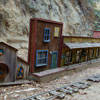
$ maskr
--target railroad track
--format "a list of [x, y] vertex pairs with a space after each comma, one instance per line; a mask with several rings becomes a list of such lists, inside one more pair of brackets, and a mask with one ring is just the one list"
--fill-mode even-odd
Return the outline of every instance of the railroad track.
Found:
[[71, 94], [79, 92], [80, 89], [85, 89], [89, 87], [94, 83], [96, 82], [100, 82], [100, 74], [97, 74], [97, 75], [89, 77], [85, 79], [83, 79], [79, 82], [71, 83], [73, 84], [68, 84], [65, 86], [58, 88], [55, 89], [50, 91], [45, 92], [31, 96], [25, 99], [22, 100], [52, 100], [56, 98], [60, 99], [64, 99], [66, 95], [73, 95]]

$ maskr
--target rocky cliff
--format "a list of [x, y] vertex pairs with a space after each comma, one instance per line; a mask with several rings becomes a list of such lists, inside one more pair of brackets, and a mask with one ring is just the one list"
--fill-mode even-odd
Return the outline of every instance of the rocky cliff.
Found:
[[29, 28], [29, 24], [30, 18], [35, 17], [49, 19], [57, 21], [60, 21], [64, 23], [64, 28], [63, 33], [64, 35], [85, 36], [90, 36], [92, 35], [92, 31], [94, 28], [94, 23], [95, 17], [93, 12], [93, 8], [90, 4], [88, 0], [0, 0], [0, 39], [4, 40], [5, 41], [11, 45], [14, 46], [20, 50], [19, 54], [26, 53], [22, 51], [25, 50], [27, 51], [28, 45]]

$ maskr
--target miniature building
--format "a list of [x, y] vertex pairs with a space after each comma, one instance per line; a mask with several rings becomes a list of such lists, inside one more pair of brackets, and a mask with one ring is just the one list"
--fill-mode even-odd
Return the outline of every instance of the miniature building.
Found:
[[62, 31], [63, 23], [47, 20], [41, 19], [31, 19], [30, 22], [30, 32], [29, 49], [29, 57], [28, 57], [30, 68], [30, 72], [37, 72], [42, 71], [48, 69], [57, 68], [55, 67], [60, 66], [61, 57], [62, 41]]
[[17, 57], [17, 64], [16, 75], [16, 79], [27, 79], [29, 70], [29, 67], [28, 62], [19, 57]]
[[93, 33], [93, 37], [96, 38], [100, 38], [100, 31], [94, 31]]
[[10, 46], [7, 44], [3, 42], [0, 42], [0, 82], [4, 82], [15, 81], [16, 77], [16, 65], [17, 55], [16, 52], [17, 54], [17, 49], [16, 49], [11, 46]]
[[61, 66], [63, 66], [77, 63], [84, 62], [94, 59], [96, 59], [100, 57], [100, 38], [86, 37], [82, 37], [68, 36], [64, 36], [63, 39], [63, 44], [62, 57]]

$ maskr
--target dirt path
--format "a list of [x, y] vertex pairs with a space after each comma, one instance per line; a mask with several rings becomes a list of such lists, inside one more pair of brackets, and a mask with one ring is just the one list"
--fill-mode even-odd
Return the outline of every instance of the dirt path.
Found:
[[[22, 100], [22, 99], [35, 94], [46, 91], [54, 89], [65, 85], [71, 83], [79, 81], [90, 76], [100, 74], [100, 66], [96, 66], [95, 68], [88, 68], [88, 69], [81, 72], [75, 73], [74, 74], [69, 76], [65, 76], [55, 80], [48, 83], [44, 83], [40, 84], [33, 82], [33, 84], [26, 84], [18, 86], [17, 86], [1, 87], [0, 90], [0, 100]], [[79, 93], [73, 94], [70, 96], [66, 96], [64, 100], [100, 100], [100, 83], [96, 83], [94, 84], [88, 88], [84, 90], [80, 90]]]

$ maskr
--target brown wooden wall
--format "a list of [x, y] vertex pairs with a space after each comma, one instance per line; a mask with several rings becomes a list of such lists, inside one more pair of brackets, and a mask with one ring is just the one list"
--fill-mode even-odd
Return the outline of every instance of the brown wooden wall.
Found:
[[[63, 23], [62, 25], [62, 23], [48, 20], [38, 19], [31, 19], [30, 22], [30, 31], [29, 46], [29, 54], [28, 59], [30, 66], [30, 72], [36, 72], [48, 69], [52, 68], [51, 67], [51, 56], [50, 52], [57, 51], [59, 52], [60, 51], [59, 49], [61, 45], [60, 41], [61, 43], [62, 34], [61, 36], [62, 32]], [[36, 50], [48, 50], [48, 66], [43, 66], [37, 67], [35, 66], [36, 60], [35, 62], [36, 54]], [[44, 40], [44, 28], [50, 28], [50, 42], [45, 43], [43, 40]], [[58, 37], [54, 37], [54, 31], [55, 27], [59, 27], [59, 35]], [[59, 54], [58, 55], [60, 58]]]
[[[57, 51], [59, 50], [60, 40], [61, 29], [61, 25], [51, 23], [39, 21], [38, 20], [37, 27], [36, 42], [36, 50], [48, 50], [48, 66], [43, 66], [36, 68], [35, 67], [35, 71], [45, 70], [46, 69], [50, 69], [51, 65], [51, 56], [50, 52]], [[45, 43], [44, 41], [43, 43], [44, 35], [44, 28], [50, 28], [50, 42]], [[59, 27], [60, 29], [59, 33], [59, 37], [54, 37], [54, 29], [55, 27]]]

